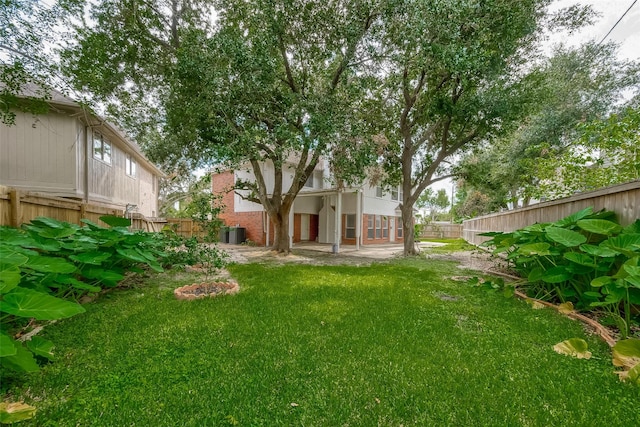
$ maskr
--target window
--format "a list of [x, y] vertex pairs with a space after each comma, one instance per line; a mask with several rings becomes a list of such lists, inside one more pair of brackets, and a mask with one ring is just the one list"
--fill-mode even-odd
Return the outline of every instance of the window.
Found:
[[345, 230], [345, 238], [352, 239], [354, 239], [356, 236], [355, 228], [356, 224], [356, 215], [350, 214], [346, 215]]
[[381, 226], [381, 216], [375, 216], [375, 238], [379, 239], [380, 237], [381, 239], [381, 231], [382, 233]]
[[93, 138], [94, 154], [94, 158], [98, 159], [108, 164], [111, 164], [112, 149], [111, 144], [104, 136], [98, 133], [94, 133]]
[[370, 215], [368, 215], [367, 220], [367, 238], [369, 239], [373, 239], [374, 237], [374, 216]]
[[378, 187], [380, 186], [376, 187], [376, 197], [381, 198], [383, 197], [383, 191], [382, 187]]
[[397, 232], [397, 236], [398, 238], [402, 238], [403, 236], [403, 226], [402, 219], [400, 218], [398, 218]]
[[136, 177], [136, 166], [137, 168], [136, 162], [132, 157], [131, 155], [127, 154], [126, 157], [125, 166], [126, 174], [132, 177]]
[[313, 171], [309, 176], [307, 180], [304, 185], [304, 187], [314, 188], [314, 176]]
[[403, 199], [403, 195], [402, 186], [398, 186], [391, 189], [391, 200], [396, 201], [402, 201]]
[[388, 238], [388, 220], [386, 216], [383, 216], [382, 219], [382, 237], [384, 238]]

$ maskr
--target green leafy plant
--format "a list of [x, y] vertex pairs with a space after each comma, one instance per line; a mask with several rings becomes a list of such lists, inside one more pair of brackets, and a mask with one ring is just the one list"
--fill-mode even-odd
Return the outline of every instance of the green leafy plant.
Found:
[[0, 227], [0, 338], [1, 342], [0, 359], [2, 366], [13, 370], [30, 372], [38, 370], [37, 357], [53, 360], [53, 343], [36, 337], [23, 343], [12, 338], [13, 332], [30, 319], [45, 321], [67, 318], [86, 311], [75, 301], [83, 294], [99, 292], [103, 287], [115, 287], [125, 276], [126, 272], [143, 272], [143, 267], [159, 272], [163, 270], [157, 258], [163, 256], [162, 248], [150, 233], [129, 231], [130, 219], [104, 215], [101, 220], [110, 227], [103, 227], [84, 219], [85, 226], [81, 226], [43, 217], [37, 218], [20, 228]]
[[622, 227], [615, 220], [615, 213], [608, 211], [593, 212], [593, 208], [587, 208], [553, 223], [535, 224], [510, 233], [493, 232], [482, 234], [493, 238], [482, 245], [494, 247], [493, 253], [505, 256], [512, 268], [528, 281], [527, 288], [530, 295], [543, 299], [559, 302], [572, 301], [578, 309], [585, 310], [600, 307], [616, 318], [623, 338], [629, 335], [634, 315], [640, 302], [640, 220], [626, 227]]

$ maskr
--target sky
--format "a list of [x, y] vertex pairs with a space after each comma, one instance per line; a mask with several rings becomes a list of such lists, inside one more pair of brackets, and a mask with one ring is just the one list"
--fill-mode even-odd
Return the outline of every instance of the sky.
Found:
[[[596, 23], [590, 26], [584, 27], [578, 32], [571, 34], [564, 32], [559, 32], [550, 36], [550, 44], [556, 44], [561, 42], [569, 46], [577, 46], [590, 40], [600, 41], [634, 2], [634, 0], [559, 0], [552, 5], [550, 10], [554, 11], [576, 4], [591, 5], [601, 16], [596, 18]], [[640, 60], [640, 0], [636, 0], [634, 5], [606, 39], [606, 41], [615, 41], [619, 46], [618, 56], [622, 59]], [[450, 198], [453, 185], [452, 180], [444, 180], [431, 186], [435, 193], [440, 189], [445, 189]]]

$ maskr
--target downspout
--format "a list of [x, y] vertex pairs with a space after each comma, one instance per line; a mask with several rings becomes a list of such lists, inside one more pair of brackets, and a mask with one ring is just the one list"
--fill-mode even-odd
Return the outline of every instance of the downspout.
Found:
[[84, 145], [85, 152], [83, 182], [84, 180], [84, 202], [87, 203], [89, 202], [89, 171], [90, 159], [91, 151], [89, 145], [89, 135], [91, 128], [90, 126], [85, 126]]
[[269, 217], [267, 212], [263, 210], [263, 227], [266, 227], [266, 238], [265, 247], [269, 247], [270, 231], [269, 233], [270, 226]]

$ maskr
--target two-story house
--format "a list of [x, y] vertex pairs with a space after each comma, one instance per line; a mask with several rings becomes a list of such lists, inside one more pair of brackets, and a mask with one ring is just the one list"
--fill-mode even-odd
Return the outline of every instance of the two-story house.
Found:
[[[402, 201], [401, 187], [385, 191], [380, 187], [366, 184], [356, 187], [339, 189], [330, 185], [328, 162], [321, 161], [298, 195], [290, 212], [289, 229], [290, 242], [295, 243], [308, 241], [321, 243], [346, 244], [355, 246], [398, 242], [403, 242], [402, 220], [399, 205]], [[243, 199], [243, 190], [233, 190], [234, 184], [239, 180], [255, 180], [252, 170], [240, 170], [212, 173], [212, 191], [216, 194], [222, 194], [225, 210], [220, 216], [227, 226], [237, 226], [246, 228], [246, 238], [261, 246], [268, 246], [273, 243], [274, 229], [263, 206]], [[273, 187], [273, 167], [268, 163], [262, 163], [262, 170], [268, 189]], [[288, 188], [293, 177], [293, 172], [284, 174], [284, 188]]]
[[[127, 205], [136, 212], [148, 217], [155, 217], [158, 213], [158, 179], [164, 176], [163, 172], [145, 157], [138, 146], [127, 138], [117, 127], [91, 113], [71, 99], [53, 90], [50, 101], [48, 112], [40, 115], [15, 111], [15, 124], [9, 125], [0, 122], [0, 184], [20, 190], [41, 193], [53, 196], [81, 200], [87, 203], [95, 203], [124, 211]], [[29, 96], [28, 90], [23, 93], [25, 97]]]

